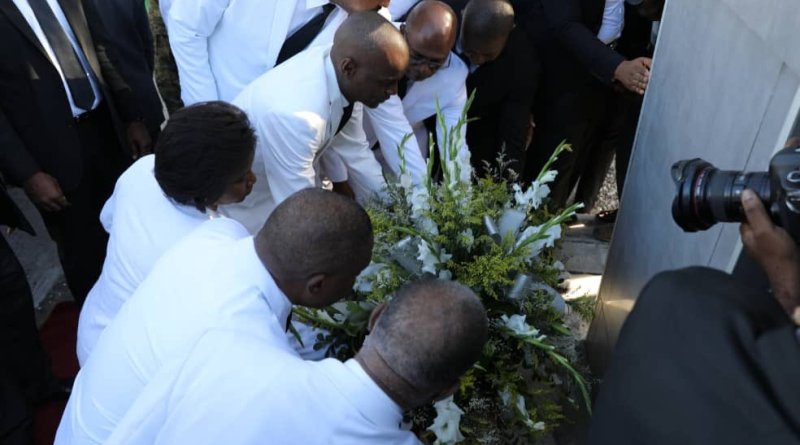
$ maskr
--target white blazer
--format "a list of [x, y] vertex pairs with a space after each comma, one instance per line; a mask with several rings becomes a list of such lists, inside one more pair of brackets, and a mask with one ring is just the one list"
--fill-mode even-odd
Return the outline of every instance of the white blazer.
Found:
[[[430, 117], [435, 116], [437, 100], [448, 129], [454, 127], [459, 120], [467, 100], [466, 80], [468, 73], [467, 65], [455, 54], [451, 52], [449, 64], [427, 79], [412, 84], [402, 101], [398, 96], [393, 96], [375, 109], [366, 109], [363, 119], [364, 133], [368, 140], [365, 146], [372, 147], [377, 142], [381, 142], [381, 153], [386, 164], [396, 176], [400, 171], [400, 158], [397, 152], [397, 144], [386, 143], [386, 132], [396, 133], [401, 139], [403, 135], [413, 132], [415, 137], [408, 141], [405, 152], [406, 166], [415, 182], [419, 182], [426, 170], [424, 158], [428, 157], [428, 133], [423, 122]], [[341, 178], [349, 176], [357, 196], [375, 193], [375, 181], [365, 182], [352, 176], [352, 166], [363, 164], [372, 154], [369, 150], [347, 151], [348, 158], [343, 158], [337, 162], [331, 159], [328, 163], [328, 171], [334, 176]], [[460, 132], [461, 139], [460, 150], [467, 151], [466, 136], [466, 125]], [[439, 146], [444, 145], [444, 131], [438, 129], [437, 134]], [[412, 131], [397, 131], [403, 124]]]
[[244, 333], [232, 330], [214, 330], [205, 335], [187, 356], [177, 358], [151, 381], [111, 435], [105, 445], [150, 445], [157, 444], [228, 445], [293, 444], [314, 445], [342, 444], [353, 445], [421, 445], [413, 433], [401, 429], [402, 411], [368, 375], [354, 358], [344, 363], [333, 358], [318, 362], [308, 362]]
[[[328, 0], [285, 0], [275, 1], [253, 0], [173, 0], [165, 18], [169, 31], [170, 43], [179, 72], [182, 99], [186, 105], [209, 100], [233, 100], [240, 91], [260, 75], [274, 66], [281, 48], [290, 31], [297, 12], [308, 18], [313, 17]], [[333, 15], [341, 14], [345, 11], [339, 10]], [[305, 2], [305, 11], [303, 5], [298, 2]]]
[[253, 239], [240, 224], [228, 218], [207, 221], [186, 237], [164, 255], [103, 333], [77, 377], [55, 439], [55, 445], [88, 445], [103, 444], [147, 384], [166, 363], [189, 350], [206, 331], [217, 328], [237, 329], [250, 333], [294, 355], [284, 330], [292, 305], [272, 278], [256, 254]]
[[264, 74], [242, 91], [233, 102], [248, 114], [257, 136], [257, 144], [253, 170], [257, 178], [252, 192], [243, 203], [225, 206], [224, 210], [228, 216], [239, 221], [253, 233], [258, 231], [274, 208], [297, 190], [320, 186], [319, 163], [326, 149], [342, 152], [353, 149], [353, 138], [346, 136], [360, 123], [356, 112], [337, 138], [334, 137], [348, 102], [340, 90], [330, 55], [332, 44], [308, 49]]

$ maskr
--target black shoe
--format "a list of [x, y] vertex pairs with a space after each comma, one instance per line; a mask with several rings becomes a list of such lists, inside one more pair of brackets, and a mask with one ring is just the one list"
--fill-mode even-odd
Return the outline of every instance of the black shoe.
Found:
[[618, 213], [618, 209], [607, 211], [603, 211], [599, 213], [595, 216], [595, 221], [602, 223], [615, 223]]

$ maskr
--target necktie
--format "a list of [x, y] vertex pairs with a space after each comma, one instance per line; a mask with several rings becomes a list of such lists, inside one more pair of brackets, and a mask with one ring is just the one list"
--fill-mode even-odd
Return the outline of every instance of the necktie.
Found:
[[276, 62], [276, 66], [287, 60], [306, 48], [321, 31], [328, 17], [335, 9], [335, 5], [330, 3], [322, 6], [322, 11], [299, 29], [286, 40], [281, 48]]
[[351, 117], [353, 112], [354, 103], [355, 102], [351, 103], [343, 109], [343, 114], [339, 125], [337, 130], [335, 134], [338, 134], [345, 126]]
[[403, 77], [402, 79], [398, 81], [398, 93], [397, 93], [400, 98], [400, 99], [404, 99], [407, 93], [409, 80], [407, 77]]
[[86, 72], [80, 62], [76, 52], [66, 34], [46, 0], [27, 0], [52, 49], [65, 78], [74, 102], [76, 106], [84, 110], [91, 110], [95, 100], [95, 96]]

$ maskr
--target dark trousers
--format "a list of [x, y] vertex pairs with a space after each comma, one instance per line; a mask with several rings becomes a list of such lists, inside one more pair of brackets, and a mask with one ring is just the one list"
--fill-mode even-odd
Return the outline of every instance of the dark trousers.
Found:
[[582, 164], [576, 167], [571, 182], [578, 182], [575, 201], [584, 203], [586, 212], [593, 208], [612, 161], [616, 155], [616, 182], [618, 197], [621, 199], [628, 167], [633, 148], [634, 141], [642, 104], [642, 98], [629, 93], [610, 91], [605, 103], [605, 109], [602, 113], [597, 135], [594, 139]]
[[697, 267], [659, 274], [644, 289], [622, 330], [609, 368], [600, 387], [589, 434], [589, 444], [707, 445], [712, 444], [799, 444], [800, 439], [800, 349], [795, 326], [771, 295], [762, 290], [750, 289], [727, 274], [711, 269]]
[[0, 444], [17, 444], [30, 443], [30, 431], [33, 402], [46, 396], [53, 378], [50, 367], [50, 362], [41, 345], [35, 319], [32, 295], [24, 271], [5, 238], [0, 234]]
[[60, 258], [68, 286], [75, 300], [81, 305], [87, 294], [98, 278], [105, 258], [108, 237], [99, 220], [99, 215], [106, 200], [110, 197], [117, 179], [123, 170], [125, 165], [109, 112], [105, 106], [101, 105], [85, 120], [77, 124], [83, 152], [83, 170], [80, 184], [74, 190], [64, 191], [67, 199], [71, 205], [65, 209], [54, 213], [42, 212], [43, 218], [50, 234], [57, 244]]
[[573, 90], [554, 97], [546, 98], [537, 106], [536, 119], [532, 148], [528, 152], [524, 178], [528, 181], [534, 180], [556, 148], [563, 140], [571, 145], [572, 151], [563, 153], [550, 168], [558, 171], [558, 176], [551, 186], [550, 203], [551, 208], [564, 207], [576, 184], [575, 173], [583, 163], [593, 140], [597, 133], [600, 115], [606, 95], [606, 87], [598, 83], [593, 83], [577, 87]]

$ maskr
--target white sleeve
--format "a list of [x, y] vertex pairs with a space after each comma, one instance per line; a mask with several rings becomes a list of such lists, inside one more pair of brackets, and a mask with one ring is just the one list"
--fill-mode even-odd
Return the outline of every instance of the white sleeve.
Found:
[[[379, 141], [383, 156], [393, 174], [399, 176], [401, 161], [397, 148], [407, 135], [413, 135], [413, 130], [405, 115], [402, 102], [398, 95], [394, 95], [374, 109], [365, 108], [365, 112], [369, 115], [376, 135]], [[427, 171], [427, 167], [422, 155], [416, 138], [410, 137], [404, 146], [404, 154], [406, 167], [415, 183], [421, 183]]]
[[175, 0], [168, 13], [169, 33], [169, 42], [177, 65], [180, 83], [182, 100], [186, 106], [199, 102], [215, 100], [219, 99], [215, 79], [210, 66], [208, 48], [208, 39], [216, 28], [231, 0]]
[[[444, 117], [445, 123], [448, 129], [455, 127], [459, 121], [467, 100], [467, 95], [466, 84], [464, 84], [451, 99], [445, 104], [441, 104], [441, 111]], [[461, 141], [459, 148], [460, 151], [468, 151], [466, 139], [466, 133], [467, 125], [464, 125], [461, 129], [459, 137]], [[444, 131], [439, 127], [439, 123], [437, 118], [437, 140], [440, 147], [444, 145]]]
[[606, 0], [603, 16], [602, 24], [597, 36], [604, 44], [609, 44], [620, 38], [624, 25], [625, 9], [624, 0]]
[[314, 165], [315, 157], [323, 142], [326, 122], [319, 118], [316, 122], [311, 118], [300, 118], [294, 115], [276, 114], [269, 113], [262, 119], [256, 118], [254, 123], [257, 129], [258, 145], [257, 149], [261, 151], [268, 184], [275, 205], [279, 204], [298, 190], [316, 187], [316, 173]]
[[[335, 138], [330, 149], [325, 155], [331, 154], [326, 162], [338, 166], [334, 168], [333, 172], [327, 172], [333, 182], [348, 181], [360, 202], [377, 194], [382, 194], [385, 188], [385, 182], [382, 171], [382, 167], [373, 154], [363, 127], [363, 120], [365, 107], [358, 102], [355, 107], [351, 118], [339, 134]], [[344, 170], [344, 177], [340, 174]]]

